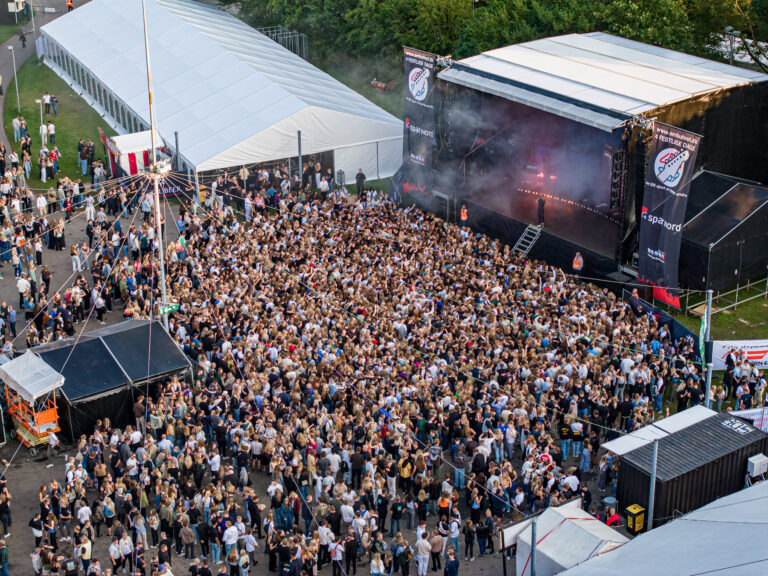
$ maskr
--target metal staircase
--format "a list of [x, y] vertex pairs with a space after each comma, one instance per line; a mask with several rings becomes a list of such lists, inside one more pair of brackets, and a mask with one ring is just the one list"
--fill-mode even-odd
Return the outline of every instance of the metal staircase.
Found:
[[527, 256], [527, 255], [539, 237], [543, 228], [532, 224], [530, 224], [522, 234], [513, 248], [513, 251], [523, 256]]

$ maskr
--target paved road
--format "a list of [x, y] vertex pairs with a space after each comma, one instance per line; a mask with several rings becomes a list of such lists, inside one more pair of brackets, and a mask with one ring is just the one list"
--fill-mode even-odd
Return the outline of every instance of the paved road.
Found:
[[[61, 484], [64, 480], [64, 457], [55, 458], [53, 467], [48, 468], [49, 461], [43, 459], [39, 462], [30, 460], [26, 451], [22, 449], [16, 457], [7, 473], [8, 485], [13, 495], [13, 523], [10, 537], [6, 539], [9, 547], [10, 571], [11, 576], [32, 574], [29, 554], [34, 549], [34, 539], [27, 523], [39, 509], [37, 495], [39, 488], [56, 478]], [[462, 554], [459, 569], [460, 576], [502, 576], [502, 556], [490, 555], [472, 562], [465, 562]], [[94, 557], [99, 559], [103, 569], [109, 566], [108, 551], [109, 542], [102, 528], [101, 538], [97, 538], [94, 548]], [[270, 480], [264, 473], [251, 473], [253, 485], [263, 503], [269, 501], [266, 489]], [[268, 556], [259, 554], [259, 563], [251, 568], [250, 576], [273, 576], [268, 570]], [[173, 575], [180, 576], [188, 575], [188, 563], [184, 558], [173, 556]], [[0, 450], [0, 456], [10, 459], [18, 445], [15, 441]], [[357, 576], [368, 576], [371, 570], [365, 562], [358, 566]], [[507, 576], [515, 576], [515, 564], [514, 559], [507, 561]], [[412, 543], [416, 535], [402, 524], [404, 536]], [[65, 553], [73, 548], [66, 542], [59, 542], [59, 550]], [[430, 515], [427, 522], [430, 528], [436, 525], [436, 516]], [[331, 567], [325, 567], [318, 576], [331, 576]], [[410, 567], [410, 576], [416, 576], [416, 561]], [[442, 571], [432, 572], [430, 567], [427, 576], [442, 576]], [[158, 551], [153, 548], [148, 553], [150, 560]], [[95, 492], [88, 492], [89, 501], [94, 498]], [[215, 567], [214, 574], [224, 564]], [[263, 549], [265, 540], [261, 540], [260, 545]], [[198, 545], [195, 553], [201, 553]], [[463, 555], [463, 538], [461, 543]], [[355, 576], [351, 574], [342, 576]]]
[[[0, 47], [0, 74], [2, 78], [4, 95], [0, 97], [0, 110], [4, 110], [5, 97], [11, 98], [11, 102], [16, 102], [15, 90], [9, 95], [8, 90], [14, 76], [13, 57], [7, 46], [12, 46], [14, 50], [17, 69], [21, 67], [28, 59], [34, 57], [35, 53], [32, 24], [29, 23], [19, 27], [24, 30], [27, 40], [27, 48], [22, 50], [18, 36], [14, 36]], [[66, 0], [45, 0], [32, 3], [36, 7], [35, 14], [35, 28], [39, 37], [39, 28], [66, 13]], [[0, 137], [8, 147], [10, 143], [5, 131], [4, 123], [0, 127]], [[56, 12], [46, 12], [45, 8], [52, 8]]]

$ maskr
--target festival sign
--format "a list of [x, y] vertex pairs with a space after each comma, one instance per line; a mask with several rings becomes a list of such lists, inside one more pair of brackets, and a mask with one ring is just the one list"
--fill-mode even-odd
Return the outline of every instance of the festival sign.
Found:
[[680, 304], [677, 293], [678, 279], [678, 262], [688, 196], [701, 136], [657, 122], [654, 126], [649, 155], [640, 225], [639, 280], [654, 285], [654, 297], [679, 308]]
[[433, 88], [436, 78], [435, 69], [436, 55], [404, 47], [404, 72], [405, 76], [404, 97], [404, 152], [402, 189], [404, 194], [418, 190], [425, 192], [430, 184], [433, 157], [432, 153], [435, 134], [435, 116]]

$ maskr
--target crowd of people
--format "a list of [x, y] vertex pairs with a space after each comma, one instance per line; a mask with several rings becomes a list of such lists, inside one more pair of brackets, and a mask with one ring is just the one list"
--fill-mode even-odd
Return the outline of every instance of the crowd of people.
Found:
[[[600, 444], [662, 417], [662, 398], [677, 398], [680, 409], [701, 402], [701, 372], [691, 341], [674, 342], [669, 331], [641, 306], [544, 264], [522, 258], [501, 243], [418, 210], [394, 205], [364, 186], [355, 197], [332, 181], [323, 193], [309, 167], [300, 178], [288, 179], [286, 168], [258, 171], [256, 191], [245, 192], [245, 175], [218, 178], [199, 199], [191, 188], [184, 189], [176, 221], [177, 239], [166, 244], [169, 299], [180, 305], [169, 317], [170, 333], [194, 364], [191, 377], [150, 386], [134, 405], [135, 422], [119, 428], [103, 418], [90, 434], [79, 439], [61, 477], [40, 488], [40, 510], [30, 522], [34, 543], [32, 564], [35, 574], [177, 574], [246, 576], [260, 560], [282, 576], [314, 576], [320, 570], [351, 576], [364, 566], [374, 576], [440, 571], [455, 576], [461, 563], [499, 551], [499, 525], [580, 496], [586, 509], [613, 524], [619, 519], [591, 491], [611, 494], [614, 460]], [[156, 317], [160, 294], [151, 202], [140, 180], [115, 186], [103, 198], [88, 196], [88, 244], [71, 248], [75, 286], [51, 295], [48, 282], [19, 296], [32, 334], [29, 345], [74, 334], [73, 324], [121, 305], [124, 317]], [[748, 384], [759, 385], [761, 373], [739, 367]], [[122, 232], [119, 215], [145, 216]], [[9, 510], [10, 493], [0, 494], [0, 518]]]

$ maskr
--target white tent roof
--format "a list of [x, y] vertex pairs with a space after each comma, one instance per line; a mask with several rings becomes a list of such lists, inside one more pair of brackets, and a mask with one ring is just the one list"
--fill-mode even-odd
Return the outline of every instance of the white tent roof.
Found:
[[[605, 553], [627, 542], [628, 538], [596, 519], [580, 508], [548, 508], [537, 519], [536, 573], [540, 576], [554, 574], [585, 561], [593, 556]], [[530, 576], [531, 530], [525, 530], [518, 537], [517, 560], [517, 575], [522, 576]]]
[[25, 401], [31, 404], [37, 399], [62, 386], [64, 382], [64, 377], [53, 369], [36, 355], [30, 351], [0, 366], [0, 380], [21, 396]]
[[610, 131], [620, 125], [625, 118], [712, 91], [768, 80], [768, 75], [598, 32], [583, 34], [573, 34], [537, 40], [496, 49], [458, 61], [459, 66], [441, 71], [440, 78], [491, 93]]
[[[151, 130], [110, 137], [117, 147], [121, 154], [127, 154], [145, 151], [151, 149]], [[156, 146], [161, 147], [164, 143], [159, 133], [155, 131], [155, 136]]]
[[768, 573], [768, 561], [764, 546], [768, 538], [768, 482], [763, 482], [720, 499], [638, 537], [617, 549], [589, 560], [564, 572], [564, 576], [626, 576], [711, 574], [735, 576], [749, 576]]
[[630, 433], [602, 445], [607, 450], [621, 456], [645, 445], [711, 417], [717, 413], [701, 405], [697, 405], [686, 410]]
[[[147, 0], [147, 14], [157, 127], [167, 143], [174, 143], [174, 130], [179, 132], [180, 154], [201, 171], [296, 156], [296, 131], [301, 129], [303, 150], [308, 154], [379, 141], [402, 138], [402, 122], [341, 83], [226, 12], [188, 0]], [[141, 0], [94, 0], [44, 26], [41, 31], [73, 56], [141, 118], [149, 121]]]

